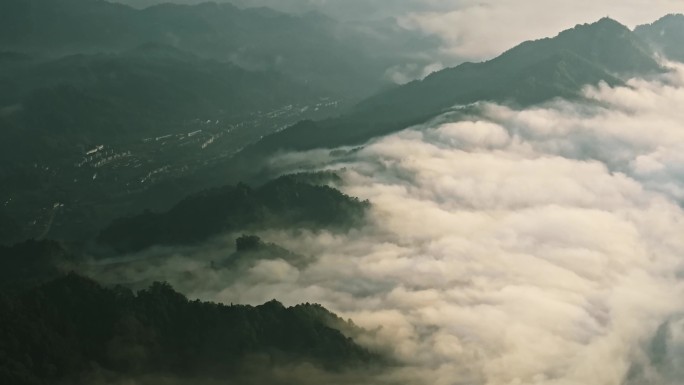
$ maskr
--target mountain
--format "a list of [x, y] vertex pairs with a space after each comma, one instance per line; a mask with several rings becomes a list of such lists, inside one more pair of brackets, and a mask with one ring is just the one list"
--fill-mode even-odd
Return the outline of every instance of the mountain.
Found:
[[642, 38], [653, 46], [655, 50], [666, 58], [675, 61], [684, 62], [684, 48], [681, 43], [684, 38], [684, 15], [680, 14], [672, 14], [664, 17], [651, 24], [638, 26], [634, 31]]
[[336, 21], [321, 14], [290, 15], [265, 8], [240, 9], [230, 4], [208, 2], [192, 6], [186, 5], [163, 4], [139, 10], [123, 5], [100, 0], [4, 0], [0, 6], [0, 50], [59, 55], [95, 52], [118, 52], [146, 43], [159, 43], [169, 45], [205, 57], [232, 62], [245, 68], [277, 71], [299, 81], [322, 89], [339, 97], [355, 98], [369, 95], [385, 84], [384, 72], [409, 52], [393, 52], [385, 49], [387, 34], [379, 35], [372, 31]]
[[156, 378], [181, 379], [186, 383], [196, 383], [211, 379], [229, 383], [253, 383], [260, 380], [271, 384], [278, 372], [294, 365], [306, 363], [323, 372], [358, 369], [382, 362], [379, 356], [358, 345], [334, 327], [347, 323], [318, 305], [305, 304], [287, 308], [275, 300], [259, 306], [225, 305], [189, 300], [166, 283], [155, 283], [147, 289], [135, 293], [122, 287], [106, 288], [89, 279], [71, 274], [34, 288], [15, 292], [0, 292], [0, 355], [0, 382], [4, 384], [47, 384], [62, 383], [79, 384], [124, 382]]
[[283, 260], [289, 264], [299, 268], [304, 267], [310, 263], [312, 259], [292, 252], [275, 244], [264, 242], [260, 237], [253, 235], [244, 235], [236, 239], [236, 251], [223, 260], [213, 264], [214, 268], [223, 269], [237, 269], [254, 266], [257, 262], [265, 260]]
[[118, 219], [102, 230], [98, 238], [99, 243], [120, 252], [138, 251], [154, 245], [174, 245], [195, 244], [222, 233], [272, 228], [344, 229], [357, 225], [364, 216], [368, 203], [348, 196], [328, 186], [308, 183], [296, 176], [283, 176], [256, 188], [241, 184], [208, 190], [189, 196], [168, 211], [160, 213], [146, 212], [135, 216]]
[[374, 137], [397, 131], [414, 124], [421, 123], [446, 111], [453, 106], [488, 101], [524, 106], [540, 103], [557, 97], [576, 98], [583, 87], [604, 81], [610, 84], [621, 84], [621, 78], [633, 75], [660, 72], [661, 68], [654, 58], [652, 50], [639, 36], [614, 20], [605, 18], [595, 23], [580, 25], [561, 33], [555, 37], [522, 43], [492, 60], [481, 63], [467, 63], [435, 73], [420, 81], [416, 81], [376, 95], [361, 102], [349, 113], [337, 118], [317, 122], [305, 121], [267, 137], [245, 150], [244, 157], [260, 158], [277, 151], [304, 150], [358, 144]]
[[4, 71], [0, 77], [8, 87], [0, 92], [0, 98], [16, 108], [1, 115], [3, 162], [52, 162], [104, 143], [111, 144], [118, 140], [135, 139], [178, 133], [187, 130], [183, 123], [199, 117], [203, 119], [237, 121], [255, 111], [268, 111], [292, 103], [313, 103], [323, 95], [278, 73], [265, 71], [248, 71], [231, 64], [206, 59], [160, 44], [147, 44], [119, 54], [75, 55]]

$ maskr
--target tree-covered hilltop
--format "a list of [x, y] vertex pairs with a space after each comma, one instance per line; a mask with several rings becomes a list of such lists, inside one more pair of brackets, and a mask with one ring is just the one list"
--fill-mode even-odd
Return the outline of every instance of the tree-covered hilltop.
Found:
[[270, 228], [345, 229], [360, 224], [364, 216], [368, 203], [346, 195], [330, 186], [309, 183], [302, 175], [280, 177], [256, 188], [243, 184], [212, 189], [187, 197], [168, 211], [161, 213], [146, 212], [136, 216], [118, 219], [101, 231], [97, 241], [118, 251], [136, 251], [155, 245], [172, 245], [193, 244], [222, 233]]
[[135, 293], [122, 287], [106, 288], [91, 280], [74, 274], [69, 275], [29, 290], [14, 294], [0, 293], [0, 383], [14, 385], [68, 383], [72, 384], [89, 383], [84, 378], [95, 375], [116, 379], [150, 375], [178, 376], [190, 382], [210, 378], [227, 381], [244, 376], [258, 376], [274, 368], [307, 362], [326, 370], [340, 370], [365, 367], [381, 360], [333, 327], [345, 322], [318, 305], [303, 305], [287, 308], [275, 300], [260, 306], [226, 305], [189, 300], [166, 283], [156, 283], [147, 289]]
[[224, 259], [213, 263], [213, 267], [219, 269], [227, 268], [228, 269], [239, 269], [248, 266], [252, 266], [259, 261], [268, 260], [283, 260], [292, 266], [303, 267], [314, 261], [312, 258], [302, 255], [293, 252], [273, 243], [264, 242], [260, 237], [253, 235], [242, 235], [236, 239], [236, 251]]

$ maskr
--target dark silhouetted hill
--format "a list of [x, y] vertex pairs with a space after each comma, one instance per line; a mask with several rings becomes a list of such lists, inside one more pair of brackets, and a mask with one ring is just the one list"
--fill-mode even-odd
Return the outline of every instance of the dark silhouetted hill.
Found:
[[345, 229], [360, 223], [369, 204], [348, 196], [331, 187], [303, 182], [301, 176], [284, 176], [256, 188], [242, 184], [207, 190], [188, 197], [166, 212], [160, 213], [146, 212], [137, 216], [119, 219], [103, 230], [98, 238], [99, 243], [109, 246], [118, 251], [136, 251], [155, 245], [172, 245], [193, 244], [222, 233], [269, 228]]
[[318, 305], [302, 305], [288, 309], [275, 300], [260, 306], [223, 305], [189, 300], [166, 283], [156, 283], [147, 289], [135, 293], [122, 287], [106, 288], [86, 278], [71, 274], [33, 289], [14, 294], [0, 293], [0, 383], [17, 385], [66, 383], [87, 384], [94, 375], [112, 379], [160, 375], [181, 378], [188, 383], [211, 379], [238, 383], [241, 375], [256, 381], [274, 368], [296, 364], [309, 363], [324, 370], [340, 370], [364, 367], [380, 361], [377, 357], [329, 325], [343, 321]]

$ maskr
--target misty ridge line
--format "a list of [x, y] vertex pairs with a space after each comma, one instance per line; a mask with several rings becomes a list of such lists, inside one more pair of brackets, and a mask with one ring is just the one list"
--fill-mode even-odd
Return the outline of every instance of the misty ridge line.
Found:
[[[605, 17], [594, 23], [580, 24], [553, 37], [521, 43], [493, 59], [477, 63], [466, 63], [432, 73], [424, 79], [382, 92], [363, 101], [346, 114], [318, 122], [305, 121], [268, 136], [242, 150], [236, 157], [238, 162], [251, 163], [281, 151], [298, 151], [361, 144], [368, 140], [395, 132], [430, 119], [450, 109], [454, 105], [466, 105], [483, 101], [490, 101], [524, 107], [541, 103], [557, 98], [572, 99], [580, 97], [583, 86], [606, 82], [611, 85], [623, 84], [629, 77], [654, 75], [664, 71], [656, 55], [677, 60], [681, 52], [670, 43], [683, 33], [677, 26], [683, 16], [669, 15], [650, 25], [641, 26], [633, 31], [616, 21]], [[673, 33], [667, 35], [656, 32], [673, 28]]]

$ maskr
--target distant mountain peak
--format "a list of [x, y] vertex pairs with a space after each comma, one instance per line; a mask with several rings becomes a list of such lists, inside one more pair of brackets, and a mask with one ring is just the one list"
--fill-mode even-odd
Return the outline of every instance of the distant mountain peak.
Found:
[[599, 33], [611, 33], [622, 34], [631, 32], [629, 28], [616, 20], [609, 17], [603, 17], [597, 21], [590, 23], [578, 24], [573, 28], [561, 32], [558, 36], [576, 33], [586, 33], [590, 34]]
[[596, 21], [598, 22], [591, 23], [590, 25], [606, 26], [610, 26], [623, 28], [627, 28], [626, 26], [614, 19], [608, 16], [606, 16]]
[[684, 47], [681, 43], [684, 38], [684, 15], [680, 14], [669, 14], [650, 24], [641, 25], [635, 28], [634, 32], [643, 39], [656, 51], [661, 55], [671, 60], [684, 62]]
[[[267, 137], [249, 150], [261, 157], [265, 153], [291, 149], [301, 150], [319, 147], [329, 148], [342, 145], [354, 145], [373, 137], [387, 134], [424, 121], [443, 113], [455, 105], [466, 105], [482, 101], [491, 101], [523, 106], [544, 102], [558, 97], [567, 98], [580, 97], [583, 86], [606, 82], [615, 85], [630, 77], [658, 73], [664, 70], [646, 41], [627, 27], [613, 19], [606, 17], [589, 24], [580, 24], [553, 37], [522, 43], [487, 62], [465, 64], [436, 72], [420, 81], [415, 81], [374, 96], [358, 104], [353, 112], [342, 118], [318, 124], [302, 123]], [[356, 122], [366, 122], [363, 126]]]
[[272, 299], [272, 300], [265, 303], [256, 307], [259, 309], [280, 310], [284, 310], [285, 306], [280, 302], [275, 299]]
[[675, 22], [684, 22], [684, 14], [678, 13], [670, 13], [660, 18], [652, 23], [648, 24], [641, 25], [636, 27], [637, 31], [640, 28], [646, 27], [651, 25], [666, 24], [672, 23]]
[[578, 25], [571, 29], [562, 32], [552, 39], [546, 39], [545, 43], [546, 47], [536, 47], [542, 51], [565, 50], [573, 52], [595, 64], [602, 66], [609, 74], [620, 74], [630, 76], [638, 73], [642, 74], [660, 70], [660, 66], [653, 57], [653, 53], [644, 40], [626, 26], [611, 18], [605, 17], [593, 23]]

